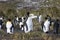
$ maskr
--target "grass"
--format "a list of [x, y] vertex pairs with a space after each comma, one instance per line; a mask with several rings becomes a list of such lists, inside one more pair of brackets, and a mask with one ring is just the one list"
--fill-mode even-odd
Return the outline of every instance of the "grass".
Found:
[[[45, 8], [42, 7], [38, 10], [29, 10], [25, 9], [19, 10], [16, 9], [15, 6], [16, 3], [15, 2], [13, 3], [0, 3], [0, 15], [2, 15], [5, 17], [3, 18], [9, 18], [13, 19], [15, 15], [19, 16], [20, 17], [26, 14], [27, 11], [31, 11], [29, 12], [32, 13], [36, 15], [42, 14], [43, 15], [43, 19], [47, 14], [51, 16], [51, 17], [57, 19], [55, 18], [60, 18], [60, 9], [59, 9], [56, 7], [51, 7], [47, 8], [43, 7]], [[7, 34], [6, 34], [5, 30], [0, 30], [0, 40], [60, 40], [60, 35], [54, 35], [56, 34], [51, 35], [43, 33], [40, 28], [42, 27], [40, 25], [36, 20], [35, 18], [33, 22], [34, 22], [34, 31], [26, 34], [24, 33], [18, 32], [16, 31], [13, 35]], [[58, 0], [55, 1], [58, 2], [58, 6], [60, 1]], [[52, 31], [52, 27], [51, 25], [51, 29]], [[18, 11], [18, 12], [17, 13], [17, 11]], [[2, 13], [3, 14], [1, 14], [1, 13]], [[4, 24], [5, 26], [5, 23]], [[18, 31], [18, 28], [17, 29]]]

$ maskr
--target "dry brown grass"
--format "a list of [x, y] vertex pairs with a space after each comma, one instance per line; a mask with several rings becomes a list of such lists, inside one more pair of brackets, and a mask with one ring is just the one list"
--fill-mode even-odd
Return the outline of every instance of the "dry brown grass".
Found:
[[[24, 33], [18, 32], [16, 31], [13, 35], [5, 34], [7, 33], [3, 30], [0, 30], [0, 40], [60, 40], [60, 35], [56, 35], [52, 34], [53, 35], [46, 34], [41, 31], [41, 26], [40, 25], [36, 20], [35, 18], [33, 22], [34, 22], [34, 31], [26, 34]], [[9, 18], [13, 19], [15, 15], [19, 16], [19, 17], [24, 15], [27, 11], [26, 9], [18, 10], [20, 12], [17, 12], [14, 5], [17, 3], [14, 4], [14, 3], [9, 4], [11, 3], [6, 4], [8, 3], [0, 3], [0, 11], [3, 11], [3, 14], [2, 14], [5, 18]], [[49, 15], [53, 18], [59, 18], [60, 16], [60, 9], [59, 9], [55, 7], [47, 8], [42, 8], [44, 7], [40, 8], [39, 10], [27, 10], [30, 11], [32, 13], [36, 14], [34, 15], [39, 15], [39, 13], [43, 15], [44, 17], [48, 14]], [[51, 29], [52, 31], [52, 27], [51, 25]], [[0, 14], [1, 16], [1, 12]]]

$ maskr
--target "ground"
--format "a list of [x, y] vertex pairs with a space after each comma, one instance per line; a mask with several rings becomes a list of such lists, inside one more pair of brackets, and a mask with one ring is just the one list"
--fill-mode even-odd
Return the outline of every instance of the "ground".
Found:
[[[15, 4], [15, 2], [9, 3], [0, 3], [0, 16], [3, 15], [5, 19], [3, 24], [5, 25], [6, 21], [7, 18], [11, 18], [13, 20], [15, 16], [16, 15], [20, 17], [26, 14], [27, 10], [28, 11], [31, 13], [36, 14], [34, 15], [38, 15], [42, 14], [43, 15], [43, 19], [47, 14], [50, 15], [53, 19], [60, 18], [60, 8], [59, 10], [60, 6], [59, 8], [60, 4], [59, 6], [60, 1], [58, 0], [56, 0], [56, 4], [54, 0], [52, 3], [53, 5], [54, 3], [54, 7], [42, 7], [38, 10], [28, 9], [17, 10], [15, 7], [16, 2]], [[38, 20], [37, 22], [35, 18], [33, 22], [34, 22], [34, 31], [26, 34], [26, 33], [21, 32], [18, 26], [15, 27], [15, 29], [14, 34], [8, 34], [6, 33], [6, 29], [3, 29], [6, 27], [2, 26], [5, 27], [1, 30], [0, 31], [0, 40], [60, 40], [60, 32], [59, 32], [58, 36], [57, 34], [53, 34], [53, 31], [50, 31], [50, 33], [48, 34], [44, 33], [41, 29], [41, 27], [39, 23], [38, 24]], [[49, 27], [51, 28], [51, 30], [53, 30], [53, 27], [54, 26]], [[60, 31], [60, 29], [58, 30]]]

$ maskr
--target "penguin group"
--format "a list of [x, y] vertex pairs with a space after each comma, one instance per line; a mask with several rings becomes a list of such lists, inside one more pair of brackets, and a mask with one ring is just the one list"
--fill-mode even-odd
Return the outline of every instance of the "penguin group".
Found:
[[[32, 28], [34, 28], [33, 25], [34, 27], [33, 20], [33, 19], [37, 19], [40, 24], [41, 22], [41, 26], [44, 33], [49, 33], [51, 24], [54, 23], [53, 28], [53, 30], [54, 28], [53, 33], [57, 33], [58, 35], [59, 24], [60, 26], [59, 21], [59, 19], [53, 20], [51, 18], [48, 14], [46, 18], [45, 16], [45, 21], [43, 21], [43, 19], [42, 15], [37, 16], [33, 14], [30, 14], [30, 12], [27, 12], [25, 16], [26, 17], [21, 17], [15, 16], [14, 23], [12, 22], [10, 18], [7, 19], [6, 24], [6, 32], [9, 34], [13, 34], [14, 32], [14, 24], [17, 25], [19, 25], [19, 29], [23, 32], [26, 33], [28, 33], [35, 30]], [[2, 27], [3, 21], [3, 17], [0, 17], [0, 30]]]

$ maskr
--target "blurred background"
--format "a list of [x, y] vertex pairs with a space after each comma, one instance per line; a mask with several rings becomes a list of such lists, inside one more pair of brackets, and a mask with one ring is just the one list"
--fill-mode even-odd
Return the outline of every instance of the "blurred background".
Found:
[[[25, 15], [25, 13], [29, 11], [29, 12], [34, 14], [37, 15], [41, 14], [45, 17], [47, 14], [51, 16], [53, 18], [60, 18], [60, 0], [0, 0], [0, 16], [4, 16], [6, 18], [11, 18], [13, 21], [13, 18], [17, 15], [19, 17], [21, 17]], [[12, 35], [10, 35], [6, 34], [3, 30], [0, 30], [0, 39], [3, 40], [60, 40], [60, 35], [53, 35], [55, 34], [51, 35], [53, 34], [49, 35], [44, 33], [40, 30], [40, 25], [36, 20], [36, 19], [32, 22], [34, 22], [34, 32], [31, 32], [27, 34], [18, 32], [16, 32]], [[51, 28], [52, 30], [52, 27]], [[60, 30], [59, 29], [59, 31], [60, 31]]]

